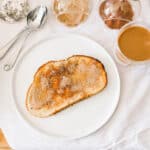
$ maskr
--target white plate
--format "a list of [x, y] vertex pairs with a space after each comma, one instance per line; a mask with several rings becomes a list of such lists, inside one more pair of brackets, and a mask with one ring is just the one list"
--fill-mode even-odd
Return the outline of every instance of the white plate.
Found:
[[[26, 53], [16, 66], [12, 79], [12, 95], [16, 105], [17, 110], [24, 119], [28, 124], [42, 133], [54, 137], [66, 139], [73, 139], [82, 137], [87, 135], [95, 131], [104, 125], [109, 119], [112, 115], [116, 108], [119, 100], [120, 90], [120, 81], [118, 72], [115, 64], [104, 48], [89, 38], [83, 37], [79, 35], [68, 34], [66, 35], [56, 36], [55, 38], [49, 39], [42, 42], [35, 46]], [[106, 88], [100, 93], [74, 105], [55, 115], [47, 118], [37, 118], [29, 114], [25, 106], [25, 100], [27, 91], [33, 79], [34, 74], [40, 66], [50, 60], [61, 60], [76, 54], [80, 54], [85, 55], [92, 56], [100, 60], [104, 65], [107, 72], [108, 78], [108, 84]]]

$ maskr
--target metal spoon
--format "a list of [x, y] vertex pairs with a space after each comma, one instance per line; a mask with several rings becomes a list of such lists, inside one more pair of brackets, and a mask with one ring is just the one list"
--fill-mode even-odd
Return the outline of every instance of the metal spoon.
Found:
[[27, 26], [9, 42], [0, 50], [0, 60], [4, 58], [4, 57], [9, 51], [15, 43], [21, 36], [22, 35], [29, 30], [31, 29], [29, 28], [34, 29], [35, 27], [35, 29], [40, 27], [43, 23], [44, 25], [45, 20], [44, 19], [46, 18], [47, 14], [47, 8], [43, 6], [40, 6], [36, 8], [27, 15]]
[[[20, 53], [23, 48], [24, 44], [26, 40], [30, 34], [32, 32], [40, 28], [46, 22], [47, 14], [48, 10], [47, 7], [43, 6], [38, 6], [38, 7], [31, 11], [27, 16], [27, 25], [20, 33], [16, 35], [14, 39], [13, 39], [5, 46], [0, 50], [0, 60], [4, 58], [4, 57], [10, 50], [11, 49], [15, 46], [15, 49], [13, 55], [9, 58], [7, 62], [4, 66], [4, 70], [7, 71], [11, 70], [14, 66]], [[17, 42], [22, 38], [23, 38], [22, 42]], [[16, 47], [17, 44], [17, 49]]]

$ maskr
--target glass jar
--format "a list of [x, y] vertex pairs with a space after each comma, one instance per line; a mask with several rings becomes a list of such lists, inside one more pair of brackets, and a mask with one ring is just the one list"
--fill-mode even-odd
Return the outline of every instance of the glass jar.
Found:
[[[123, 65], [139, 64], [148, 63], [150, 63], [150, 57], [149, 59], [141, 60], [135, 60], [128, 57], [123, 53], [119, 45], [119, 38], [122, 33], [128, 29], [134, 27], [141, 27], [147, 30], [149, 33], [148, 39], [150, 39], [150, 24], [147, 23], [142, 21], [143, 22], [139, 21], [133, 21], [135, 22], [131, 22], [127, 24], [121, 28], [117, 37], [114, 50], [115, 60], [116, 58], [117, 62]], [[145, 43], [148, 42], [146, 43], [150, 45], [150, 40], [146, 40], [148, 41], [145, 41]], [[150, 53], [150, 48], [149, 50], [149, 55]], [[130, 37], [131, 39], [133, 38], [131, 37]]]
[[66, 25], [66, 26], [70, 26], [71, 27], [76, 26], [82, 23], [86, 20], [87, 20], [88, 17], [90, 12], [91, 6], [91, 0], [53, 0], [53, 10], [56, 17], [58, 21]]
[[140, 0], [101, 0], [99, 6], [98, 10], [99, 12], [100, 17], [104, 22], [106, 26], [112, 29], [119, 29], [123, 26], [131, 21], [136, 20], [139, 16], [141, 12], [141, 4]]

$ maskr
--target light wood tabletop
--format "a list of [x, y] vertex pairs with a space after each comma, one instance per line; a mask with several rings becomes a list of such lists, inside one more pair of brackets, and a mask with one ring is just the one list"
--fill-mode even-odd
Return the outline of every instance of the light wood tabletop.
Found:
[[10, 146], [9, 146], [5, 137], [1, 129], [0, 130], [0, 150], [11, 150]]

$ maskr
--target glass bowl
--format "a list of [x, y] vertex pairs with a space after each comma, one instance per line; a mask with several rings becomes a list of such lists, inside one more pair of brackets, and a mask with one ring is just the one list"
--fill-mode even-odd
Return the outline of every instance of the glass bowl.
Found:
[[53, 0], [52, 8], [55, 16], [58, 21], [63, 24], [69, 27], [74, 27], [79, 25], [87, 20], [91, 12], [92, 6], [92, 0]]
[[106, 26], [112, 29], [119, 29], [126, 24], [132, 21], [135, 21], [140, 16], [141, 12], [141, 4], [140, 0], [100, 0], [98, 6], [98, 12], [101, 19], [102, 19]]
[[21, 1], [17, 0], [13, 1], [14, 0], [1, 0], [0, 3], [0, 20], [7, 23], [15, 23], [20, 22], [24, 19], [25, 19], [30, 10], [30, 4], [28, 0]]
[[127, 29], [131, 27], [137, 26], [142, 27], [148, 30], [149, 32], [150, 30], [150, 24], [146, 23], [148, 22], [140, 21], [134, 21], [132, 22], [131, 22], [122, 27], [119, 32], [118, 36], [117, 36], [115, 45], [114, 50], [114, 55], [117, 62], [123, 65], [139, 64], [148, 63], [150, 63], [150, 59], [144, 60], [134, 60], [129, 58], [123, 54], [123, 53], [120, 48], [119, 43], [119, 38], [122, 33]]

